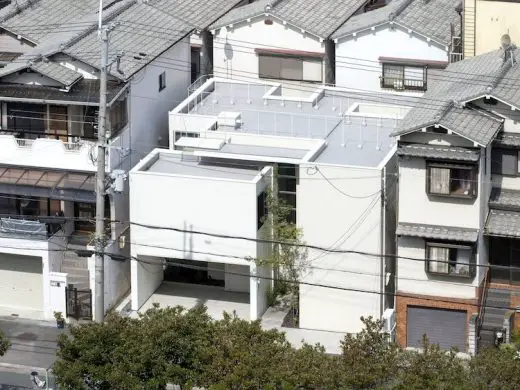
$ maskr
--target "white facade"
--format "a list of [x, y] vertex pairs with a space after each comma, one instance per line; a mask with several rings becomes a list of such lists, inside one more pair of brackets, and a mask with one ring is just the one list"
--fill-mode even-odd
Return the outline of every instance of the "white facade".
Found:
[[366, 91], [382, 91], [380, 80], [382, 73], [382, 68], [380, 57], [385, 57], [395, 59], [402, 59], [404, 63], [412, 61], [437, 62], [449, 62], [449, 51], [447, 47], [416, 33], [411, 33], [395, 24], [392, 28], [388, 22], [375, 28], [362, 31], [341, 38], [336, 40], [336, 86]]
[[[325, 51], [324, 43], [320, 38], [305, 32], [301, 29], [272, 17], [273, 22], [270, 26], [264, 23], [264, 15], [239, 22], [231, 26], [222, 27], [214, 32], [213, 55], [214, 76], [241, 81], [251, 81], [259, 78], [259, 60], [258, 53], [254, 50], [274, 51], [298, 54], [300, 56], [305, 56], [304, 51], [316, 55], [324, 55]], [[303, 82], [287, 80], [280, 80], [291, 95], [305, 95], [314, 90], [314, 86]], [[322, 81], [325, 81], [325, 71], [322, 63], [321, 67]], [[315, 69], [309, 70], [309, 72], [315, 73]]]

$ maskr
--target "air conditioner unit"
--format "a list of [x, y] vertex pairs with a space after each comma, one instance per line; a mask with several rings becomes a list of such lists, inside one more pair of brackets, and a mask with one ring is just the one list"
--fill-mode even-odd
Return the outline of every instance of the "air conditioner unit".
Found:
[[403, 80], [394, 80], [394, 89], [398, 90], [402, 90], [404, 89], [404, 85]]
[[383, 328], [383, 332], [392, 334], [394, 332], [396, 325], [396, 321], [395, 310], [389, 308], [384, 311], [383, 316], [383, 320], [384, 324]]

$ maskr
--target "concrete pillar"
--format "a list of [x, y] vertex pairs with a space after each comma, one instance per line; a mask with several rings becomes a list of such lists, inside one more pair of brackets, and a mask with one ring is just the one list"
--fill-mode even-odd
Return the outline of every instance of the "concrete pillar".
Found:
[[336, 58], [335, 51], [335, 44], [333, 40], [328, 39], [324, 41], [325, 51], [324, 61], [325, 77], [325, 83], [328, 85], [335, 85], [335, 66], [336, 61], [335, 56]]
[[200, 53], [201, 57], [200, 68], [200, 72], [201, 76], [211, 76], [213, 73], [213, 36], [210, 31], [204, 29], [201, 33], [202, 44]]
[[474, 312], [471, 317], [468, 324], [468, 353], [473, 356], [477, 353], [477, 328], [478, 314]]

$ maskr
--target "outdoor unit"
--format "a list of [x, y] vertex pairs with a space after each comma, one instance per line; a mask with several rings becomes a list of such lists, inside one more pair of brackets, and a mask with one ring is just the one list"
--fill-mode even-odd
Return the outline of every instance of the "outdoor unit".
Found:
[[396, 325], [395, 310], [389, 308], [384, 311], [383, 316], [383, 320], [384, 324], [383, 329], [384, 332], [393, 335]]

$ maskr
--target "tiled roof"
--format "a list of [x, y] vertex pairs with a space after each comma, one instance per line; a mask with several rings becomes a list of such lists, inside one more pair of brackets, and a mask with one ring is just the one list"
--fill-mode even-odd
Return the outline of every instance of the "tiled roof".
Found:
[[489, 202], [489, 206], [493, 209], [507, 210], [514, 211], [520, 211], [520, 190], [515, 190], [500, 188], [493, 188], [491, 194]]
[[70, 69], [57, 63], [50, 61], [40, 61], [31, 65], [30, 68], [35, 71], [50, 78], [63, 84], [65, 87], [69, 87], [82, 78], [81, 74]]
[[415, 144], [402, 144], [398, 147], [397, 154], [401, 156], [405, 156], [427, 158], [433, 158], [446, 160], [467, 161], [475, 162], [479, 160], [480, 156], [479, 151], [465, 148], [439, 145]]
[[520, 237], [520, 212], [505, 211], [497, 210], [490, 210], [486, 224], [485, 231], [485, 235], [495, 236], [516, 237]]
[[453, 25], [455, 37], [460, 34], [460, 18], [455, 9], [461, 4], [460, 0], [432, 0], [428, 1], [418, 0], [393, 0], [386, 6], [372, 11], [354, 16], [347, 21], [333, 34], [332, 38], [340, 38], [353, 33], [359, 31], [391, 21], [405, 28], [409, 28], [413, 31], [435, 40], [446, 45], [451, 44], [452, 30]]
[[261, 0], [248, 5], [246, 5], [235, 9], [212, 25], [211, 28], [215, 29], [263, 14], [267, 5], [271, 4], [270, 14], [295, 26], [303, 29], [313, 34], [323, 38], [328, 38], [347, 20], [359, 9], [366, 3], [366, 0]]
[[446, 226], [429, 225], [409, 223], [399, 223], [397, 229], [396, 234], [402, 236], [406, 236], [453, 241], [476, 242], [478, 238], [478, 230], [465, 228]]
[[507, 146], [520, 147], [520, 134], [516, 133], [506, 132], [500, 132], [497, 137], [494, 141], [494, 145], [495, 144], [499, 146]]

